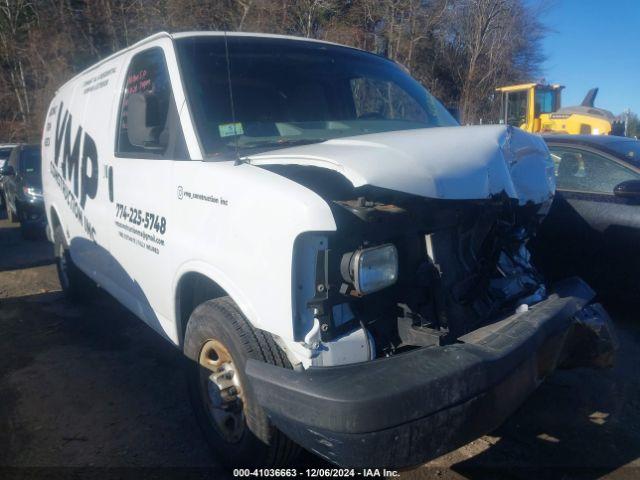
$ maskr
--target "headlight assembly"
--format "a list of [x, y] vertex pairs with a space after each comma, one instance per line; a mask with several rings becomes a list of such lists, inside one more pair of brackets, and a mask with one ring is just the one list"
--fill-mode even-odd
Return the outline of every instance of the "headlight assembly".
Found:
[[32, 196], [41, 196], [42, 192], [40, 188], [34, 187], [30, 187], [24, 186], [23, 188], [23, 192], [25, 195]]
[[398, 274], [398, 254], [396, 248], [393, 244], [385, 244], [376, 247], [361, 249], [345, 254], [342, 259], [341, 266], [341, 272], [343, 277], [347, 282], [351, 283], [358, 292], [362, 294], [367, 294], [372, 293], [394, 284], [397, 280]]

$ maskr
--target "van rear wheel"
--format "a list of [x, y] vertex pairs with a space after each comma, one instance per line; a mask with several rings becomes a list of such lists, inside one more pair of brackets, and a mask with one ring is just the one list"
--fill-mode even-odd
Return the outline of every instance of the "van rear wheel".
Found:
[[187, 358], [186, 365], [190, 397], [199, 423], [216, 456], [226, 467], [274, 467], [289, 464], [299, 451], [299, 447], [273, 426], [255, 396], [244, 372], [247, 360], [251, 358], [285, 368], [291, 368], [289, 361], [270, 335], [252, 327], [229, 296], [205, 302], [196, 308], [189, 319], [185, 333], [184, 352]]
[[74, 301], [83, 301], [88, 299], [95, 291], [96, 286], [94, 282], [76, 266], [71, 257], [69, 249], [61, 226], [57, 226], [54, 231], [54, 252], [59, 281], [65, 296]]

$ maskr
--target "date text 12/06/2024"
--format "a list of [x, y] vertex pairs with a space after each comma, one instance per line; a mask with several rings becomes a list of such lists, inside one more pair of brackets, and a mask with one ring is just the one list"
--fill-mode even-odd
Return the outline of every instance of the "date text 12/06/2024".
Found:
[[270, 468], [266, 469], [233, 469], [233, 477], [281, 477], [326, 478], [392, 478], [400, 476], [397, 470], [392, 470], [376, 468], [355, 469], [351, 468], [308, 468], [304, 469], [290, 468]]

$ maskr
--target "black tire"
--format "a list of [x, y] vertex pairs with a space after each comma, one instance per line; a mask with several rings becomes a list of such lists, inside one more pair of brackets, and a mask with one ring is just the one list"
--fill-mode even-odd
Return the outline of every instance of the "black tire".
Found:
[[[206, 301], [196, 308], [189, 319], [185, 334], [184, 349], [190, 396], [198, 421], [216, 457], [228, 468], [277, 467], [287, 465], [297, 456], [300, 448], [271, 424], [266, 413], [259, 404], [244, 372], [247, 360], [251, 358], [285, 368], [292, 368], [287, 358], [268, 333], [254, 329], [229, 297]], [[232, 376], [238, 386], [239, 396], [222, 408], [212, 408], [211, 390], [222, 399], [222, 391], [211, 379], [215, 374], [201, 365], [201, 355], [212, 343], [223, 350], [214, 352], [216, 361], [227, 354], [231, 356]], [[214, 417], [218, 410], [232, 412], [231, 416], [239, 417], [232, 423], [234, 428], [221, 427]], [[224, 421], [225, 427], [230, 422]]]
[[74, 301], [87, 301], [95, 294], [96, 284], [76, 266], [71, 257], [67, 243], [61, 226], [57, 226], [54, 231], [54, 253], [56, 260], [56, 265], [60, 284], [66, 297]]

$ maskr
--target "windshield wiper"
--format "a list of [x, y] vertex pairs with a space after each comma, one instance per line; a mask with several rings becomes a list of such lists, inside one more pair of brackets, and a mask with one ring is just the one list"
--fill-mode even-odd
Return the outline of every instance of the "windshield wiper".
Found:
[[316, 143], [320, 143], [328, 140], [324, 138], [315, 138], [313, 139], [299, 139], [277, 140], [267, 140], [252, 142], [244, 144], [238, 144], [238, 148], [241, 149], [249, 148], [252, 149], [256, 148], [273, 147], [285, 147], [303, 145]]

